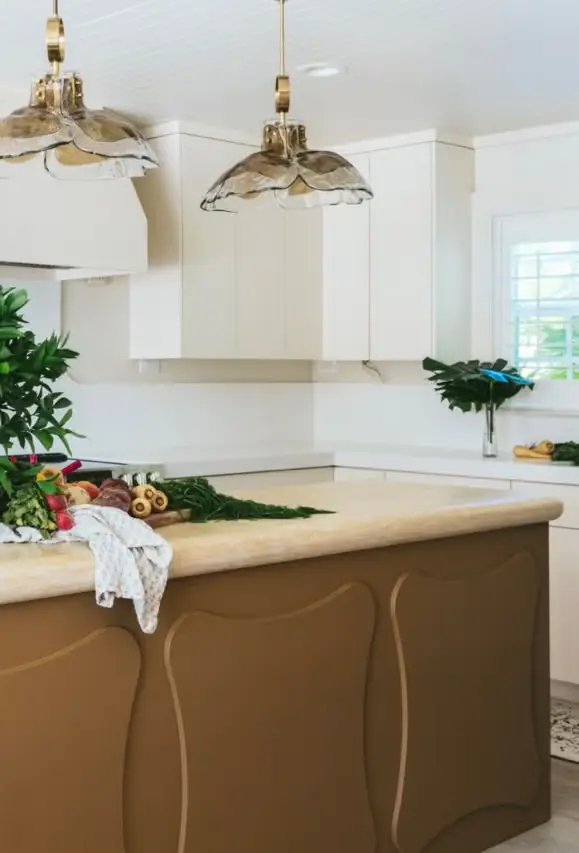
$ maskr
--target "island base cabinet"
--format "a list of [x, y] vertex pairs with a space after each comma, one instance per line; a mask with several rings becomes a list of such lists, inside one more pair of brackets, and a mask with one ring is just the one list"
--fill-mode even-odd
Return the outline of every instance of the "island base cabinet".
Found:
[[111, 611], [98, 608], [89, 594], [0, 607], [0, 849], [13, 853], [350, 853], [476, 853], [547, 820], [550, 815], [548, 589], [548, 536], [545, 524], [173, 580], [167, 589], [156, 634], [147, 637], [138, 632], [130, 602], [118, 602]]

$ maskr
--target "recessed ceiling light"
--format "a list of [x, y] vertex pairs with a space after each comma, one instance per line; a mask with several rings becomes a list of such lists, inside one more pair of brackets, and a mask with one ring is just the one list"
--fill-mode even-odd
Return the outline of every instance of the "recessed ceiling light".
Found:
[[311, 77], [325, 78], [339, 75], [345, 72], [345, 68], [337, 65], [333, 65], [328, 63], [319, 62], [301, 66], [297, 69], [299, 72]]

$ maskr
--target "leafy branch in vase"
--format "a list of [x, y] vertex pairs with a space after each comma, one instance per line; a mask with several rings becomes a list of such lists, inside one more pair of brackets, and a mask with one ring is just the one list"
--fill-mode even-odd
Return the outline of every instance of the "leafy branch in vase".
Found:
[[496, 411], [508, 400], [514, 398], [523, 388], [534, 389], [534, 383], [520, 375], [516, 368], [510, 367], [505, 359], [498, 359], [493, 362], [483, 362], [475, 360], [448, 365], [430, 358], [424, 358], [423, 369], [432, 374], [429, 379], [434, 385], [442, 400], [448, 403], [450, 410], [457, 409], [463, 412], [485, 412], [485, 431], [483, 441], [483, 456], [493, 457], [498, 455], [496, 440]]
[[447, 402], [451, 410], [457, 408], [463, 412], [480, 411], [489, 406], [497, 410], [508, 400], [514, 398], [523, 388], [534, 389], [534, 383], [520, 375], [516, 368], [510, 367], [505, 359], [498, 359], [494, 362], [483, 362], [475, 360], [447, 365], [431, 358], [424, 358], [422, 365], [424, 370], [431, 373], [429, 381], [434, 383], [436, 391], [440, 394], [441, 400]]

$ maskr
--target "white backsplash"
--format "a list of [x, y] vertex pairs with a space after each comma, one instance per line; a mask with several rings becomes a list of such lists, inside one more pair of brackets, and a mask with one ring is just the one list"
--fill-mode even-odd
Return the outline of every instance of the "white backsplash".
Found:
[[[315, 435], [318, 440], [331, 442], [342, 441], [375, 442], [406, 446], [415, 445], [471, 450], [478, 450], [482, 445], [484, 422], [482, 415], [451, 411], [443, 404], [431, 385], [426, 381], [419, 364], [377, 365], [385, 382], [371, 375], [359, 365], [335, 365], [335, 373], [327, 374], [318, 365], [315, 398]], [[500, 452], [508, 452], [514, 445], [544, 439], [559, 441], [579, 439], [579, 418], [528, 411], [523, 414], [504, 410], [498, 415], [498, 438]], [[522, 391], [518, 399], [531, 404], [541, 403], [540, 392], [528, 393]]]

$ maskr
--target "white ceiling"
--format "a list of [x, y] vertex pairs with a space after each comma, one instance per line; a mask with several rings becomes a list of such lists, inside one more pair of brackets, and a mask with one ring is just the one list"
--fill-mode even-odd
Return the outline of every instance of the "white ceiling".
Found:
[[[479, 134], [579, 118], [579, 0], [287, 0], [288, 57], [290, 69], [321, 60], [349, 67], [347, 75], [324, 79], [295, 76], [293, 113], [309, 125], [312, 142], [346, 142], [433, 127], [465, 134]], [[89, 105], [106, 105], [151, 123], [170, 118], [259, 134], [261, 122], [273, 113], [273, 88], [277, 65], [278, 3], [265, 0], [59, 0], [68, 38], [67, 67], [83, 73]], [[31, 76], [44, 68], [44, 23], [51, 9], [51, 0], [16, 0], [4, 6], [0, 36], [0, 84], [16, 88], [27, 87]]]

